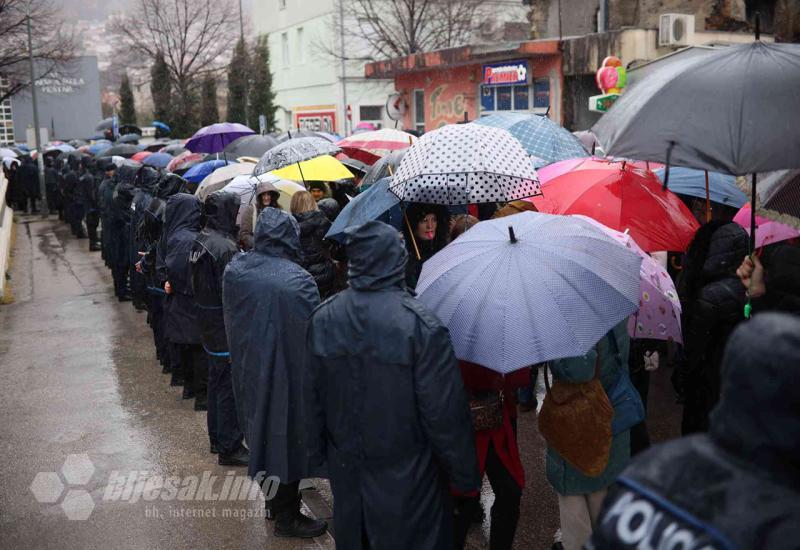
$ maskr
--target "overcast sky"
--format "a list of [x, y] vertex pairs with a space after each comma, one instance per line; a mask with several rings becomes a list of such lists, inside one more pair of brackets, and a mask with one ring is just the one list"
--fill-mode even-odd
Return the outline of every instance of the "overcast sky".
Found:
[[[100, 20], [104, 20], [111, 13], [117, 11], [124, 11], [127, 7], [135, 4], [135, 0], [56, 0], [56, 2], [60, 2], [66, 15], [73, 16], [79, 19]], [[246, 15], [248, 13], [252, 0], [242, 0], [243, 8]]]

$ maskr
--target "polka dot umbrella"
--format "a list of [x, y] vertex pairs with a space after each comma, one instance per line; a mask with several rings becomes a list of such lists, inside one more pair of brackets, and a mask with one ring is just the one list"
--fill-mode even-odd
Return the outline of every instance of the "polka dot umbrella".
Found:
[[390, 190], [403, 201], [410, 202], [447, 205], [457, 205], [512, 201], [541, 194], [538, 178], [526, 152], [517, 140], [505, 129], [471, 124], [449, 125], [427, 133], [408, 149], [394, 177]]

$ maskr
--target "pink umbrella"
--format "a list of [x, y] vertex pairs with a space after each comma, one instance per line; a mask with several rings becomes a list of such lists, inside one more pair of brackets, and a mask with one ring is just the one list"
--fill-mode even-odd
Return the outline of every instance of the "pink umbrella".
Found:
[[[788, 225], [756, 215], [756, 248], [760, 248], [767, 245], [791, 239], [800, 237], [800, 230], [794, 228]], [[733, 221], [744, 227], [749, 235], [750, 231], [751, 208], [748, 202], [739, 211], [734, 218]]]
[[350, 157], [371, 165], [381, 158], [395, 151], [408, 148], [417, 141], [416, 137], [403, 131], [389, 128], [356, 134], [338, 141], [337, 145]]
[[569, 159], [553, 163], [536, 170], [540, 180], [540, 184], [544, 185], [545, 183], [554, 178], [576, 169], [580, 169], [581, 165], [590, 161], [604, 160], [612, 162], [624, 162], [628, 165], [642, 169], [653, 170], [664, 168], [663, 164], [652, 162], [638, 161], [598, 157], [585, 157], [579, 158]]
[[628, 318], [628, 330], [631, 337], [664, 340], [673, 340], [682, 344], [681, 321], [681, 305], [673, 281], [664, 267], [639, 247], [630, 235], [607, 227], [588, 216], [577, 215], [575, 216], [593, 224], [626, 247], [640, 255], [643, 259], [640, 270], [641, 291], [640, 300], [640, 309]]

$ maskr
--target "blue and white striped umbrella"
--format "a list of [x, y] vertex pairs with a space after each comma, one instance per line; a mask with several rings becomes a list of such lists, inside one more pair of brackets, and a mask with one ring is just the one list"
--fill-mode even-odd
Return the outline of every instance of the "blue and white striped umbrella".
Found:
[[532, 158], [535, 169], [558, 161], [589, 156], [578, 138], [562, 127], [545, 116], [516, 113], [499, 113], [477, 119], [474, 124], [483, 125], [505, 129], [519, 140], [525, 150]]
[[576, 217], [525, 212], [512, 216], [478, 223], [426, 262], [416, 289], [419, 299], [435, 313], [449, 329], [456, 356], [504, 374], [545, 361], [585, 355], [605, 333], [639, 309], [641, 258], [593, 225]]

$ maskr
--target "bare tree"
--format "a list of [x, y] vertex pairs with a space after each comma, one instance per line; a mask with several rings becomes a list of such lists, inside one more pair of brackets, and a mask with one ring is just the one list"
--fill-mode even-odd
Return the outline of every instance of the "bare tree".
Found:
[[16, 94], [30, 85], [30, 71], [28, 62], [27, 19], [30, 15], [32, 32], [32, 49], [37, 71], [37, 79], [46, 79], [57, 82], [62, 77], [68, 77], [69, 64], [75, 57], [77, 46], [72, 34], [65, 31], [60, 13], [51, 0], [0, 0], [0, 76], [7, 80], [8, 86], [0, 91], [0, 102]]
[[151, 64], [161, 51], [169, 71], [174, 95], [175, 118], [173, 130], [180, 134], [191, 130], [197, 116], [197, 100], [202, 79], [209, 73], [217, 73], [225, 68], [231, 50], [239, 33], [238, 8], [234, 7], [232, 0], [135, 0], [129, 15], [115, 19], [110, 24], [110, 31], [120, 39], [120, 46], [128, 50], [129, 58], [143, 66]]

